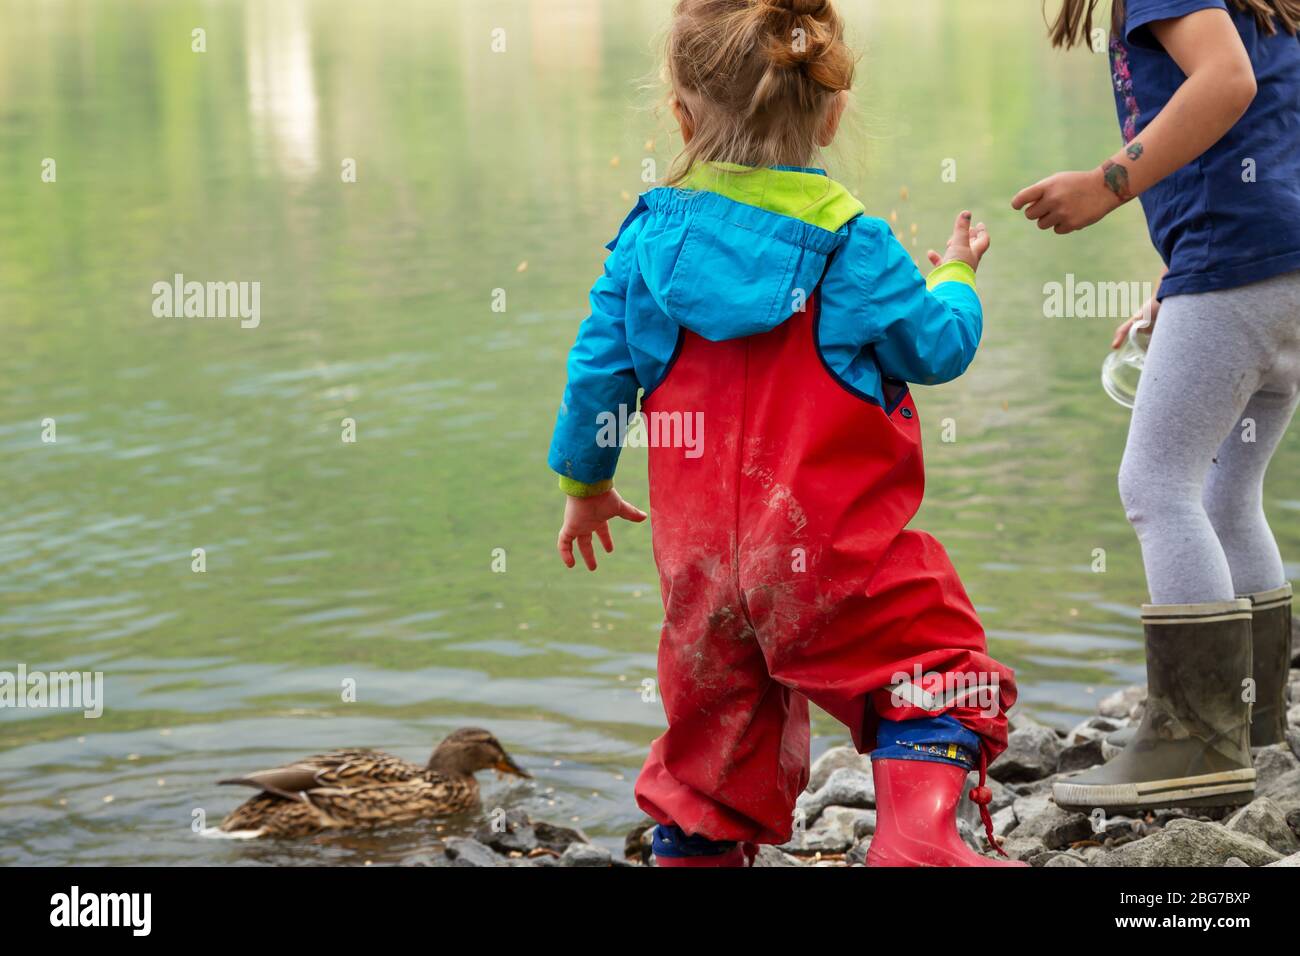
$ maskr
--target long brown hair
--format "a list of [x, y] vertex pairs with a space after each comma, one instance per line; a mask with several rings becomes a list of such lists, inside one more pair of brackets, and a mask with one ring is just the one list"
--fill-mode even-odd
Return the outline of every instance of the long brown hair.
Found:
[[[1101, 0], [1064, 0], [1056, 20], [1049, 26], [1049, 33], [1054, 47], [1069, 48], [1079, 44], [1086, 44], [1093, 30], [1094, 12]], [[1254, 16], [1261, 29], [1270, 36], [1276, 34], [1279, 20], [1285, 32], [1295, 36], [1300, 28], [1300, 0], [1229, 0], [1235, 7]], [[1125, 14], [1125, 0], [1112, 0], [1111, 17], [1111, 31], [1119, 36], [1123, 34]]]
[[808, 165], [818, 150], [817, 136], [836, 95], [851, 88], [856, 58], [843, 40], [843, 23], [831, 0], [677, 0], [666, 46], [666, 74], [674, 95], [690, 115], [693, 134], [676, 160], [666, 182], [679, 183], [696, 163], [725, 162], [747, 166]]

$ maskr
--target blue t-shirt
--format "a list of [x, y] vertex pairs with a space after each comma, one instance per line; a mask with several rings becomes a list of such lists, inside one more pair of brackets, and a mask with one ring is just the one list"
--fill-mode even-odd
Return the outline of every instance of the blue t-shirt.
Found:
[[1285, 32], [1279, 20], [1273, 37], [1260, 28], [1253, 16], [1222, 0], [1128, 0], [1124, 36], [1111, 39], [1112, 78], [1125, 143], [1137, 139], [1187, 78], [1174, 60], [1157, 42], [1148, 25], [1153, 21], [1178, 18], [1205, 9], [1228, 9], [1255, 69], [1258, 92], [1248, 111], [1226, 135], [1197, 160], [1148, 189], [1140, 196], [1152, 239], [1170, 270], [1161, 284], [1161, 297], [1230, 288], [1300, 269], [1300, 39]]

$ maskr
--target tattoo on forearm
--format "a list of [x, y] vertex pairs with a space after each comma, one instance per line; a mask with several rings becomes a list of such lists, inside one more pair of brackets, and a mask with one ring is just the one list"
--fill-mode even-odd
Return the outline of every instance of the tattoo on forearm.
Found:
[[1129, 159], [1136, 162], [1144, 153], [1144, 146], [1139, 142], [1135, 141], [1127, 146], [1126, 153]]
[[1105, 185], [1124, 203], [1132, 199], [1132, 193], [1130, 192], [1128, 171], [1126, 167], [1111, 160], [1106, 160], [1102, 168]]

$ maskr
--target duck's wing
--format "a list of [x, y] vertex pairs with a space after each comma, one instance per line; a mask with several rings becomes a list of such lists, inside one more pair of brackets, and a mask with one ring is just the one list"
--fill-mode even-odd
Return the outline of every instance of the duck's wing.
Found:
[[366, 827], [407, 820], [448, 815], [471, 809], [478, 805], [478, 790], [473, 778], [455, 779], [438, 776], [423, 775], [398, 782], [346, 788], [323, 787], [311, 791], [306, 798], [318, 811], [345, 826]]
[[342, 750], [308, 757], [292, 764], [218, 781], [222, 784], [250, 786], [287, 799], [302, 799], [304, 794], [322, 788], [346, 788], [411, 780], [421, 774], [420, 768], [390, 754], [366, 750]]
[[406, 782], [422, 778], [426, 774], [422, 768], [389, 753], [367, 750], [348, 750], [334, 752], [314, 759], [320, 762], [321, 770], [318, 776], [320, 786], [342, 788]]

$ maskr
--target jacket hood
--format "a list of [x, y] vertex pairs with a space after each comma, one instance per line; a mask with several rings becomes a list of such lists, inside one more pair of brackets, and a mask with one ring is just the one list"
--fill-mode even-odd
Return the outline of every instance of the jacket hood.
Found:
[[698, 169], [679, 187], [657, 188], [643, 195], [620, 231], [620, 235], [636, 222], [634, 268], [658, 309], [678, 325], [714, 342], [761, 333], [776, 327], [801, 308], [820, 282], [832, 254], [847, 240], [848, 222], [863, 212], [862, 205], [841, 186], [816, 171], [709, 166]]

